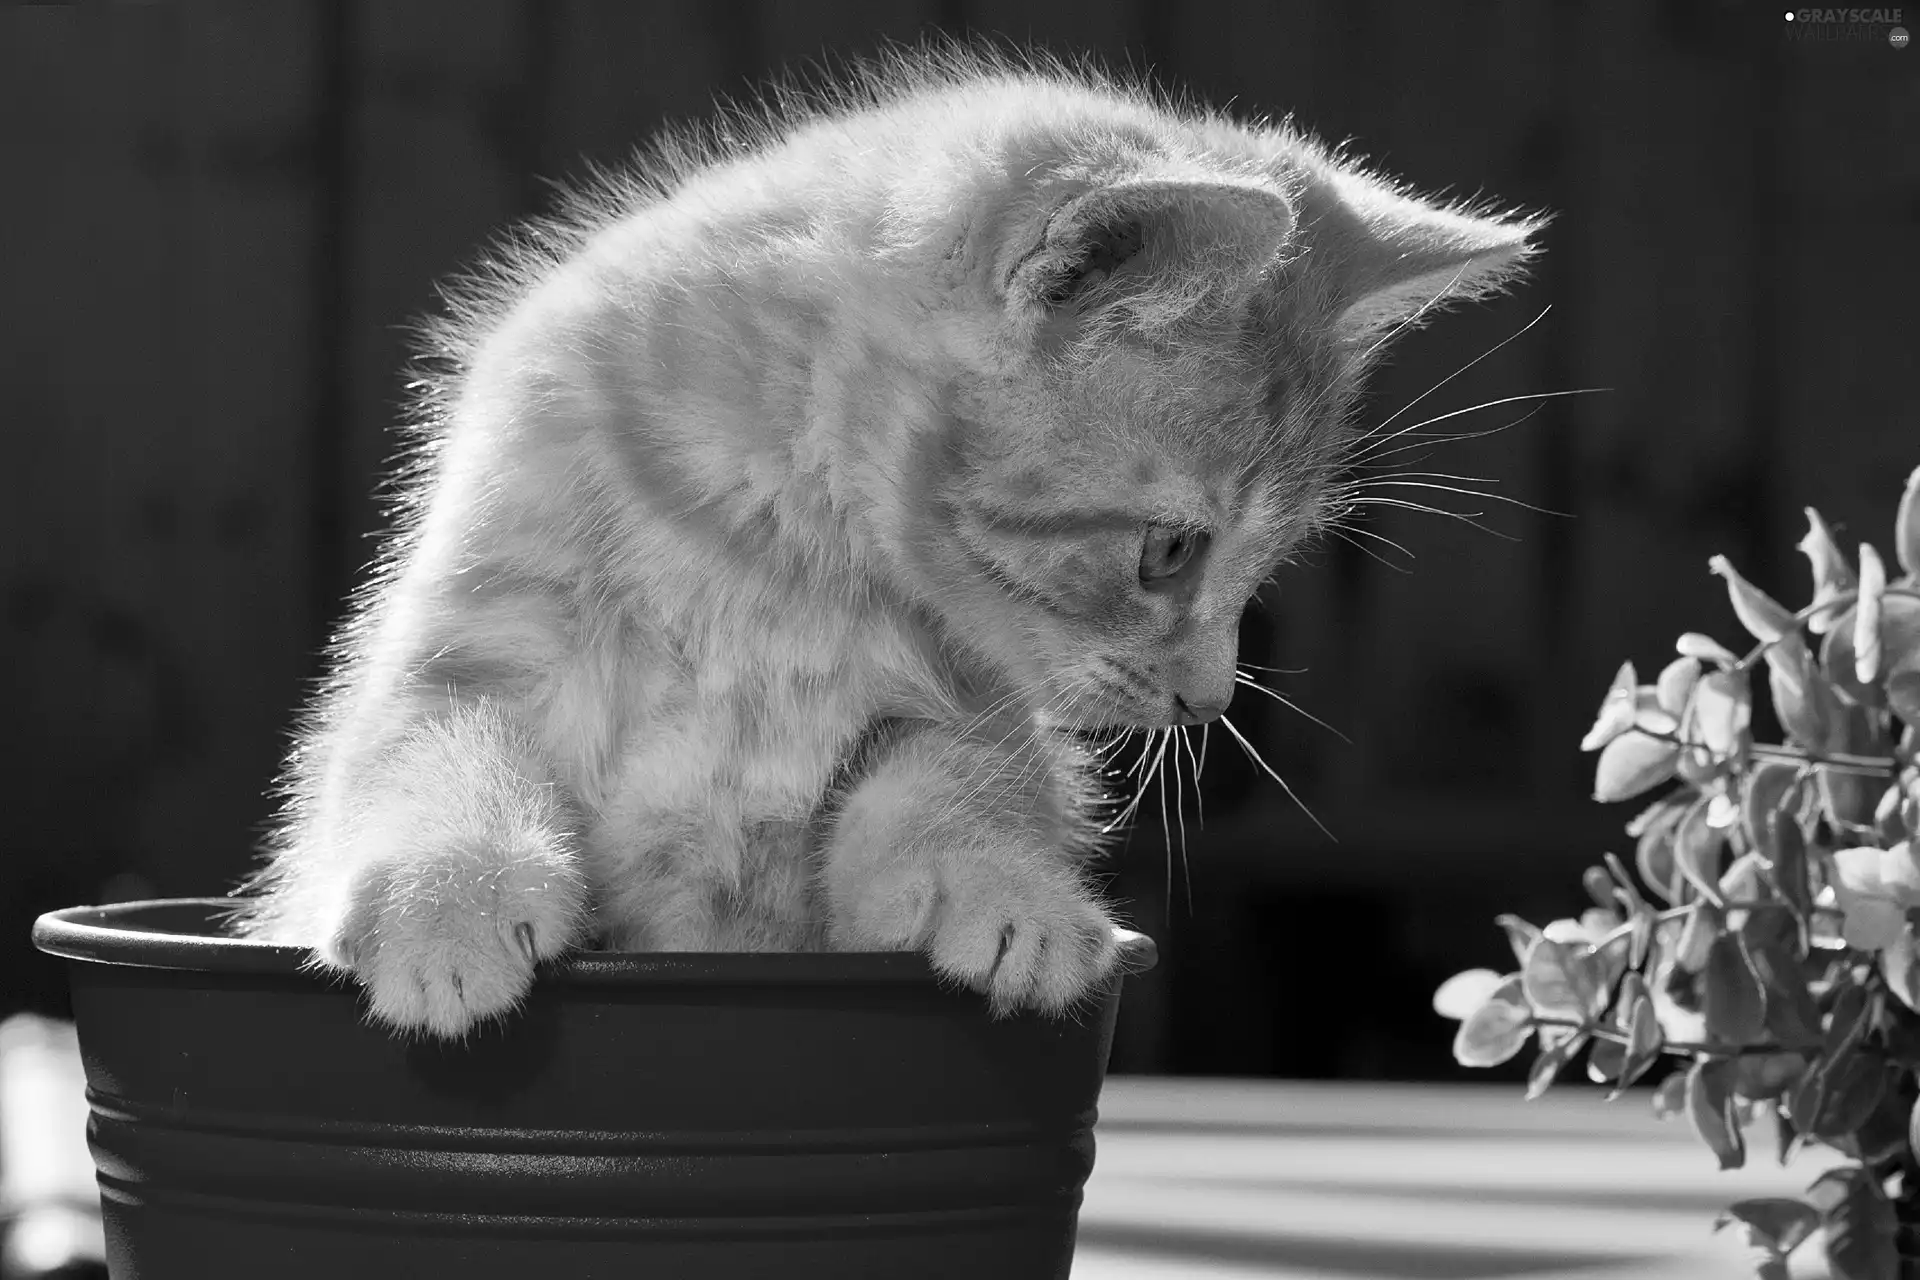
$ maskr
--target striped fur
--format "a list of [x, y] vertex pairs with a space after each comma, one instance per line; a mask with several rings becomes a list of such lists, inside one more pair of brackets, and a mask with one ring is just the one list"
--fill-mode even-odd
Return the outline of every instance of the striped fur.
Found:
[[[454, 1037], [517, 1002], [536, 962], [582, 944], [641, 949], [925, 948], [945, 973], [988, 992], [997, 1008], [1069, 1009], [1111, 967], [1110, 917], [1086, 878], [1094, 797], [1074, 730], [1165, 724], [1174, 701], [1226, 703], [1238, 618], [1255, 588], [1326, 519], [1349, 406], [1379, 341], [1444, 301], [1496, 288], [1522, 261], [1533, 224], [1425, 204], [1279, 123], [1242, 123], [1077, 69], [948, 51], [897, 56], [831, 89], [665, 143], [632, 173], [604, 180], [560, 218], [522, 229], [434, 327], [397, 533], [343, 632], [284, 775], [285, 808], [239, 924], [254, 936], [301, 945], [367, 984], [375, 1017], [396, 1028]], [[1141, 537], [1154, 524], [1207, 535], [1204, 556], [1165, 590], [1141, 585]]]

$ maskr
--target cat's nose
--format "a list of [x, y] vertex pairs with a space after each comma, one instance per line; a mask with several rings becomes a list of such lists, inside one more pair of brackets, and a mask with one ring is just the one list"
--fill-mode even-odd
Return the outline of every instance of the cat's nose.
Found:
[[1228, 703], [1190, 703], [1179, 694], [1175, 694], [1173, 698], [1176, 715], [1175, 724], [1180, 725], [1196, 725], [1208, 723], [1219, 718], [1227, 708]]

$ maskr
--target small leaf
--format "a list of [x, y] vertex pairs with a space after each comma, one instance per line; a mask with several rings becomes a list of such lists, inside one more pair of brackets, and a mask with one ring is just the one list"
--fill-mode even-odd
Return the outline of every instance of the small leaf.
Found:
[[1752, 766], [1741, 781], [1739, 792], [1742, 828], [1751, 845], [1771, 857], [1768, 851], [1767, 820], [1790, 804], [1798, 794], [1799, 772], [1797, 765], [1780, 761], [1763, 761]]
[[1909, 1147], [1915, 1152], [1916, 1156], [1920, 1156], [1920, 1099], [1917, 1099], [1910, 1113], [1908, 1136]]
[[1771, 1100], [1778, 1097], [1803, 1076], [1808, 1064], [1806, 1056], [1793, 1053], [1745, 1054], [1733, 1060], [1732, 1088], [1736, 1096], [1751, 1100]]
[[1740, 1168], [1745, 1162], [1744, 1138], [1734, 1117], [1729, 1068], [1723, 1060], [1696, 1062], [1686, 1076], [1686, 1111], [1697, 1133], [1715, 1155], [1722, 1170]]
[[1595, 978], [1597, 1002], [1591, 1011], [1596, 1016], [1603, 1012], [1623, 974], [1627, 970], [1631, 945], [1631, 933], [1622, 933], [1611, 936], [1593, 948], [1589, 954]]
[[1671, 736], [1678, 731], [1678, 717], [1660, 705], [1657, 692], [1652, 686], [1642, 686], [1636, 691], [1634, 726], [1646, 733], [1656, 736]]
[[1744, 1200], [1731, 1205], [1715, 1222], [1714, 1229], [1718, 1231], [1736, 1221], [1746, 1228], [1747, 1243], [1752, 1247], [1764, 1249], [1771, 1257], [1786, 1258], [1820, 1227], [1822, 1213], [1812, 1205], [1796, 1199], [1770, 1197]]
[[1916, 938], [1912, 926], [1906, 925], [1894, 942], [1879, 953], [1879, 965], [1888, 987], [1899, 1000], [1910, 1010], [1920, 1011], [1920, 958], [1916, 954]]
[[1894, 943], [1904, 931], [1907, 908], [1920, 905], [1920, 862], [1911, 843], [1903, 842], [1885, 850], [1867, 846], [1839, 849], [1832, 856], [1830, 880], [1839, 906], [1844, 913], [1842, 935], [1849, 945], [1865, 951], [1878, 951]]
[[1891, 1076], [1877, 1105], [1852, 1132], [1829, 1144], [1845, 1154], [1869, 1164], [1878, 1164], [1887, 1160], [1903, 1158], [1908, 1146], [1910, 1103], [1901, 1097]]
[[1767, 853], [1772, 863], [1775, 885], [1797, 916], [1804, 919], [1811, 910], [1812, 902], [1805, 837], [1799, 822], [1790, 812], [1781, 811], [1774, 814], [1767, 830]]
[[1664, 800], [1649, 808], [1628, 829], [1628, 835], [1637, 836], [1636, 865], [1643, 882], [1664, 901], [1673, 902], [1676, 898], [1675, 878], [1678, 874], [1673, 855], [1673, 838], [1676, 827], [1692, 803], [1691, 792], [1677, 800]]
[[1723, 792], [1713, 792], [1708, 797], [1707, 824], [1716, 830], [1725, 830], [1731, 828], [1740, 816], [1738, 806]]
[[1749, 902], [1769, 898], [1771, 893], [1762, 876], [1764, 861], [1757, 852], [1748, 852], [1737, 857], [1722, 876], [1718, 888], [1723, 898], [1729, 902]]
[[1433, 1008], [1440, 1016], [1463, 1021], [1495, 995], [1504, 982], [1503, 976], [1489, 969], [1471, 969], [1454, 975], [1438, 988], [1433, 998]]
[[[1870, 779], [1856, 774], [1830, 769], [1822, 769], [1817, 772], [1819, 798], [1830, 823], [1842, 831], [1870, 825], [1877, 796]], [[1881, 713], [1863, 704], [1843, 707], [1828, 749], [1860, 755], [1882, 754], [1886, 738], [1877, 723]], [[1878, 685], [1871, 687], [1875, 696], [1884, 702], [1884, 690]]]
[[1582, 886], [1598, 908], [1609, 909], [1616, 905], [1615, 883], [1613, 878], [1605, 867], [1596, 865], [1587, 867], [1582, 877]]
[[1652, 907], [1643, 901], [1636, 909], [1630, 923], [1627, 967], [1633, 971], [1640, 971], [1646, 963], [1652, 947], [1657, 917]]
[[1775, 1124], [1776, 1155], [1778, 1163], [1783, 1169], [1789, 1164], [1793, 1155], [1804, 1145], [1804, 1141], [1794, 1126], [1786, 1107], [1777, 1103], [1773, 1109]]
[[1642, 809], [1624, 827], [1625, 835], [1637, 839], [1647, 831], [1663, 822], [1674, 822], [1693, 797], [1674, 794], [1655, 800]]
[[1776, 714], [1791, 739], [1813, 749], [1819, 749], [1828, 741], [1837, 709], [1835, 694], [1814, 662], [1811, 652], [1796, 633], [1768, 648], [1765, 654], [1769, 669], [1769, 691]]
[[1724, 921], [1721, 911], [1710, 903], [1703, 903], [1696, 906], [1686, 918], [1673, 953], [1674, 961], [1678, 967], [1690, 973], [1701, 973], [1707, 965], [1712, 945], [1721, 934]]
[[1596, 1038], [1588, 1056], [1587, 1073], [1590, 1080], [1598, 1084], [1605, 1084], [1618, 1080], [1625, 1070], [1627, 1058], [1627, 1047], [1619, 1041], [1607, 1038]]
[[1897, 670], [1887, 678], [1885, 689], [1888, 703], [1903, 722], [1909, 725], [1920, 723], [1920, 670]]
[[1882, 617], [1880, 631], [1883, 654], [1881, 666], [1883, 683], [1920, 672], [1920, 602], [1908, 595], [1885, 595], [1882, 599]]
[[1857, 581], [1853, 570], [1844, 557], [1825, 522], [1815, 509], [1805, 508], [1810, 529], [1798, 545], [1810, 562], [1814, 583], [1813, 605], [1815, 609], [1808, 622], [1809, 629], [1818, 634], [1825, 634], [1834, 622], [1836, 611], [1829, 607], [1837, 599], [1854, 591]]
[[1531, 1018], [1526, 1009], [1502, 1000], [1490, 1000], [1462, 1022], [1454, 1042], [1454, 1057], [1460, 1065], [1470, 1067], [1492, 1067], [1508, 1061], [1520, 1051], [1531, 1033]]
[[1885, 693], [1876, 682], [1863, 682], [1858, 679], [1855, 643], [1857, 630], [1858, 606], [1849, 609], [1836, 619], [1825, 635], [1821, 648], [1821, 669], [1829, 683], [1854, 703], [1864, 707], [1879, 708], [1885, 705]]
[[1726, 580], [1730, 599], [1737, 617], [1755, 639], [1765, 642], [1777, 641], [1783, 635], [1799, 630], [1792, 613], [1741, 576], [1724, 556], [1715, 555], [1709, 562], [1711, 571]]
[[1601, 997], [1597, 964], [1583, 947], [1558, 942], [1542, 937], [1530, 949], [1521, 971], [1523, 990], [1528, 1003], [1537, 1015], [1583, 1023], [1596, 1012], [1595, 1005]]
[[1684, 713], [1690, 693], [1702, 672], [1702, 664], [1698, 658], [1682, 656], [1669, 663], [1658, 676], [1655, 688], [1658, 705], [1669, 714], [1677, 718]]
[[1654, 970], [1649, 985], [1650, 995], [1655, 1005], [1659, 1026], [1664, 1036], [1674, 1041], [1699, 1041], [1706, 1037], [1704, 1018], [1699, 1011], [1700, 1003], [1698, 991], [1699, 979], [1668, 960]]
[[1694, 687], [1683, 723], [1682, 736], [1685, 741], [1703, 746], [1717, 758], [1733, 755], [1740, 751], [1751, 722], [1752, 698], [1750, 684], [1744, 674], [1731, 671], [1716, 671], [1703, 676]]
[[1715, 828], [1709, 823], [1710, 798], [1704, 796], [1688, 809], [1676, 827], [1673, 840], [1673, 856], [1676, 869], [1710, 901], [1719, 902], [1720, 859], [1726, 843], [1725, 830]]
[[1580, 744], [1581, 751], [1597, 751], [1634, 726], [1637, 708], [1637, 679], [1633, 663], [1625, 662], [1619, 669], [1600, 707], [1595, 722]]
[[1850, 1053], [1824, 1068], [1826, 1089], [1816, 1127], [1801, 1126], [1810, 1136], [1826, 1141], [1852, 1134], [1859, 1129], [1883, 1098], [1888, 1081], [1885, 1061], [1875, 1056], [1864, 1053]]
[[1867, 991], [1862, 986], [1850, 984], [1839, 988], [1827, 1013], [1824, 1034], [1824, 1053], [1830, 1057], [1837, 1055], [1856, 1040], [1864, 1028], [1871, 1009]]
[[1542, 936], [1542, 931], [1537, 927], [1513, 914], [1503, 914], [1495, 918], [1496, 922], [1505, 931], [1517, 963], [1523, 963], [1534, 942]]
[[1597, 763], [1594, 799], [1602, 803], [1609, 803], [1633, 798], [1673, 777], [1677, 766], [1680, 748], [1676, 743], [1651, 737], [1637, 730], [1630, 730], [1607, 741]]
[[1622, 923], [1617, 913], [1609, 908], [1590, 908], [1582, 913], [1581, 918], [1563, 918], [1552, 921], [1542, 930], [1543, 936], [1555, 941], [1589, 946], [1597, 944]]
[[1709, 949], [1704, 973], [1703, 1010], [1711, 1038], [1733, 1045], [1745, 1045], [1761, 1040], [1765, 1029], [1765, 994], [1759, 978], [1752, 969], [1738, 935], [1727, 933], [1715, 939]]
[[1544, 1048], [1530, 1068], [1525, 1096], [1527, 1101], [1533, 1101], [1544, 1095], [1572, 1057], [1586, 1044], [1587, 1036], [1576, 1034]]
[[[1614, 1096], [1634, 1083], [1658, 1061], [1663, 1040], [1652, 998], [1643, 990], [1636, 990], [1629, 1002], [1623, 1001], [1630, 1011], [1627, 1020], [1629, 1035], [1623, 1069], [1619, 1074]], [[1636, 973], [1629, 978], [1638, 978]]]
[[1884, 1058], [1848, 1050], [1804, 1075], [1791, 1093], [1788, 1104], [1797, 1128], [1810, 1139], [1831, 1143], [1854, 1133], [1882, 1101], [1889, 1081]]
[[1613, 1018], [1615, 1025], [1624, 1030], [1630, 1029], [1632, 1015], [1637, 1003], [1647, 995], [1646, 978], [1639, 971], [1628, 971], [1622, 978], [1614, 1010]]
[[1633, 877], [1615, 854], [1609, 851], [1601, 855], [1606, 870], [1612, 874], [1616, 900], [1629, 917], [1649, 908], [1646, 901], [1637, 888]]
[[1862, 544], [1860, 554], [1860, 583], [1855, 611], [1854, 638], [1856, 679], [1863, 685], [1872, 685], [1878, 681], [1882, 668], [1882, 644], [1881, 627], [1883, 596], [1886, 584], [1885, 567], [1871, 544]]
[[1870, 1172], [1855, 1165], [1828, 1170], [1808, 1188], [1808, 1199], [1822, 1210], [1822, 1227], [1825, 1232], [1827, 1259], [1833, 1280], [1898, 1280], [1899, 1261], [1896, 1246], [1897, 1218], [1892, 1205]]
[[1901, 813], [1904, 793], [1900, 785], [1896, 783], [1887, 787], [1874, 811], [1873, 824], [1882, 844], [1896, 844], [1906, 837]]
[[1910, 474], [1897, 510], [1895, 524], [1895, 551], [1898, 562], [1908, 575], [1920, 575], [1920, 467]]
[[1774, 1041], [1792, 1047], [1814, 1047], [1822, 1044], [1821, 1013], [1808, 985], [1808, 977], [1804, 969], [1798, 922], [1781, 912], [1753, 912], [1741, 930], [1743, 946], [1766, 993], [1766, 1025]]
[[1681, 655], [1712, 663], [1723, 669], [1735, 666], [1739, 660], [1736, 655], [1712, 638], [1700, 633], [1688, 632], [1678, 638], [1676, 649]]
[[1654, 1090], [1652, 1096], [1652, 1108], [1656, 1118], [1665, 1120], [1685, 1111], [1689, 1072], [1675, 1070], [1665, 1077]]

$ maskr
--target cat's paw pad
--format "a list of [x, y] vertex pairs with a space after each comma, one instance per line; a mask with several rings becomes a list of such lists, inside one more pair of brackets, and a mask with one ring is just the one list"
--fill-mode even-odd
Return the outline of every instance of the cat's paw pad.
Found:
[[585, 919], [585, 888], [576, 870], [562, 860], [532, 855], [511, 860], [467, 852], [452, 852], [419, 862], [396, 863], [367, 869], [351, 885], [341, 920], [321, 954], [325, 961], [351, 972], [366, 987], [373, 1019], [397, 1030], [460, 1039], [478, 1024], [506, 1014], [519, 1004], [532, 984], [536, 963], [564, 954], [581, 932]]
[[924, 950], [939, 972], [987, 995], [996, 1016], [1028, 1008], [1061, 1015], [1083, 1001], [1115, 971], [1119, 960], [1114, 921], [1067, 870], [1024, 859], [983, 859], [950, 866], [895, 866], [869, 886], [842, 937], [855, 945]]

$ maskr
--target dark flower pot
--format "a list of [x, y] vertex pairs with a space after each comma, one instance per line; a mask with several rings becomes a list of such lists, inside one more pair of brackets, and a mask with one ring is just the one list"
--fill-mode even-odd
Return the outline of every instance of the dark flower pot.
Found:
[[[358, 1280], [445, 1275], [484, 1278], [964, 1277], [1004, 1280], [1067, 1276], [1121, 981], [1077, 1022], [1027, 1016], [991, 1021], [980, 997], [942, 987], [916, 954], [582, 954], [543, 977], [521, 1015], [457, 1048], [400, 1040], [364, 1023], [357, 991], [300, 968], [306, 952], [235, 939], [221, 931], [222, 900], [170, 900], [50, 912], [35, 924], [36, 945], [71, 960], [72, 997], [92, 1103], [90, 1129], [115, 1280]], [[1124, 934], [1128, 969], [1153, 965], [1151, 940]]]

